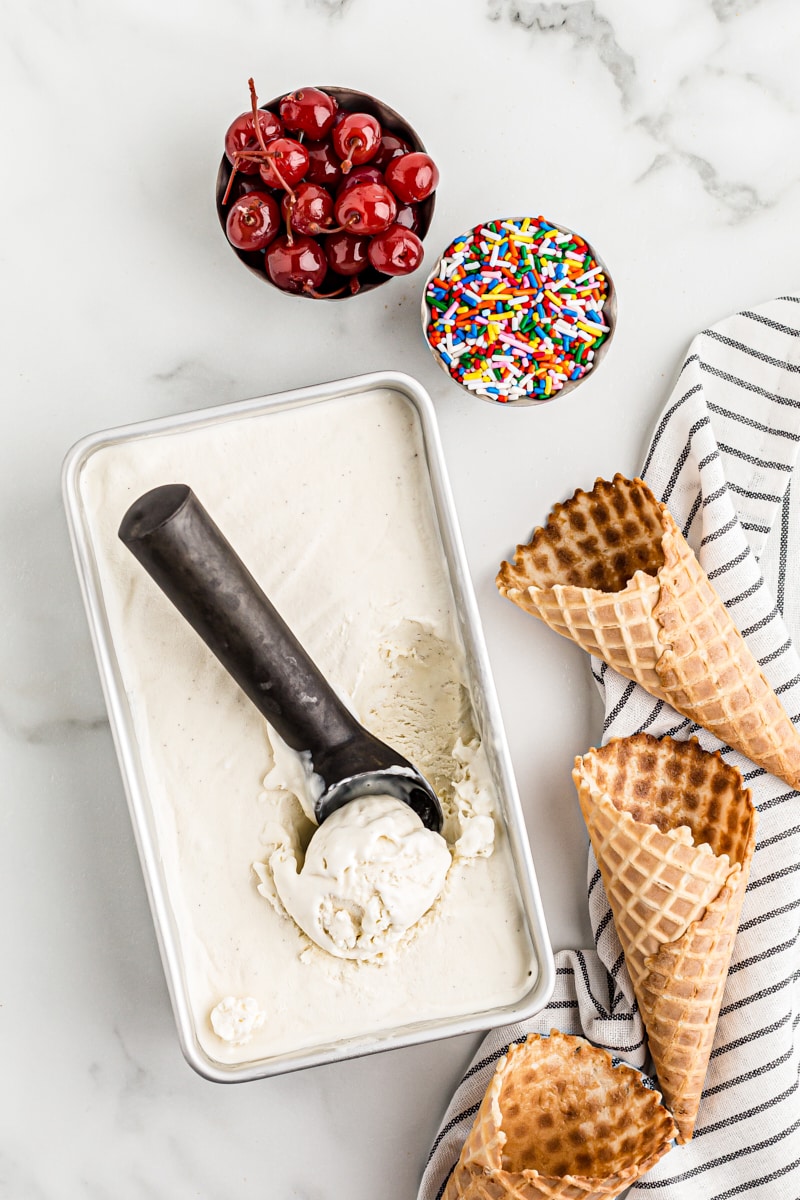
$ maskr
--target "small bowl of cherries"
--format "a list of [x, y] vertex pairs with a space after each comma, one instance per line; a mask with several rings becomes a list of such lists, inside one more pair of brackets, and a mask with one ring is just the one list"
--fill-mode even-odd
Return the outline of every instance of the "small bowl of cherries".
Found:
[[423, 261], [422, 241], [431, 223], [440, 173], [413, 128], [391, 108], [367, 94], [338, 87], [303, 87], [259, 106], [253, 79], [249, 80], [251, 107], [232, 122], [225, 135], [225, 151], [217, 175], [216, 200], [219, 219], [228, 241], [241, 261], [263, 280], [282, 291], [314, 299], [342, 299], [374, 289], [391, 278], [412, 273]]

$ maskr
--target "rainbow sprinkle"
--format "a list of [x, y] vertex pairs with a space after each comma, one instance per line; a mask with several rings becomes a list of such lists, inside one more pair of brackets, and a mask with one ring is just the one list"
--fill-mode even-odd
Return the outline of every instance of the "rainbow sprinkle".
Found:
[[431, 313], [426, 336], [453, 378], [471, 391], [504, 404], [525, 397], [544, 401], [591, 370], [596, 351], [612, 330], [603, 311], [610, 293], [610, 282], [583, 238], [540, 217], [489, 222], [456, 239], [444, 252], [437, 275], [428, 283], [425, 299]]

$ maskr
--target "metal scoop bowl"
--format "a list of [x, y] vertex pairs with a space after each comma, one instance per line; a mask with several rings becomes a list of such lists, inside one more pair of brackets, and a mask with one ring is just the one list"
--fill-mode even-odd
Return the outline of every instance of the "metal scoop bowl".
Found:
[[432, 787], [408, 760], [363, 728], [328, 683], [190, 488], [184, 484], [165, 484], [146, 493], [133, 503], [120, 524], [119, 536], [274, 729], [294, 751], [309, 753], [314, 774], [321, 780], [321, 791], [313, 804], [318, 823], [351, 800], [370, 794], [391, 795], [408, 804], [430, 830], [441, 832], [443, 817], [440, 802]]

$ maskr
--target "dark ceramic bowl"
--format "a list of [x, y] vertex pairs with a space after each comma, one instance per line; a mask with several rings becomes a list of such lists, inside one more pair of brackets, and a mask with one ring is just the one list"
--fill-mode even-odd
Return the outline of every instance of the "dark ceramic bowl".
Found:
[[[324, 85], [308, 85], [317, 87], [337, 100], [340, 107], [353, 112], [365, 112], [375, 117], [385, 131], [395, 134], [409, 143], [413, 151], [426, 153], [426, 148], [416, 132], [404, 118], [386, 104], [372, 96], [356, 90]], [[264, 252], [246, 252], [231, 246], [231, 250], [250, 271], [271, 287], [285, 295], [298, 295], [306, 299], [320, 298], [342, 300], [350, 298], [353, 294], [349, 288], [337, 296], [316, 297], [287, 291], [276, 287], [264, 270]], [[233, 168], [224, 154], [218, 172], [216, 184], [216, 206], [219, 219], [224, 234], [228, 209], [222, 203]], [[369, 266], [357, 276], [359, 287], [356, 295], [370, 291], [388, 282], [395, 276], [384, 275]], [[419, 222], [417, 236], [424, 241], [432, 220], [435, 204], [435, 192], [417, 205]], [[343, 277], [330, 271], [319, 291], [332, 291], [341, 286]], [[279, 115], [279, 104], [283, 97], [279, 96], [261, 107]]]

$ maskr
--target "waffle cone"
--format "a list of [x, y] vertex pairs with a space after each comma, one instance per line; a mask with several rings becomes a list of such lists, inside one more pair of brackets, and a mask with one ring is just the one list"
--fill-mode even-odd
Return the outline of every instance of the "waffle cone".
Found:
[[648, 1041], [665, 1102], [675, 1118], [681, 1143], [692, 1138], [754, 849], [757, 815], [739, 772], [715, 754], [704, 752], [695, 741], [681, 742], [640, 734], [615, 740], [575, 761], [573, 777], [648, 1037]]
[[533, 1033], [522, 1043], [512, 1044], [500, 1059], [442, 1200], [597, 1200], [615, 1197], [652, 1167], [669, 1150], [676, 1129], [657, 1092], [646, 1086], [638, 1072], [622, 1064], [614, 1066], [608, 1053], [581, 1039], [552, 1030], [548, 1038]]
[[545, 526], [536, 530], [529, 544], [517, 547], [513, 563], [504, 562], [496, 579], [499, 592], [620, 672], [796, 789], [800, 789], [800, 737], [668, 510], [640, 479], [629, 480], [618, 474], [611, 483], [600, 479], [590, 493], [577, 490], [571, 500], [555, 506]]

